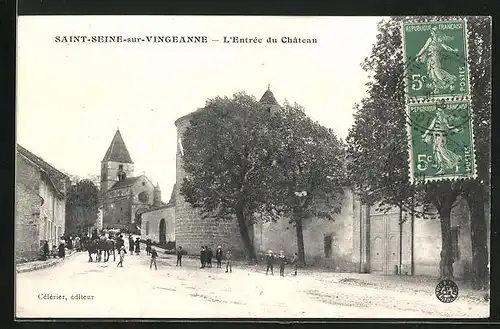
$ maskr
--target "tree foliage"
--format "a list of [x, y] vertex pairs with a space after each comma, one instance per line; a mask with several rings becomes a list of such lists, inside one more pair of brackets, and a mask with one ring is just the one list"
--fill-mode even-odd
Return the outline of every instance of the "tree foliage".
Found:
[[272, 167], [272, 155], [270, 151], [271, 141], [266, 127], [270, 113], [261, 110], [255, 98], [244, 93], [237, 93], [231, 99], [227, 97], [210, 99], [202, 110], [194, 113], [182, 139], [184, 153], [183, 157], [184, 169], [187, 175], [181, 187], [181, 192], [187, 201], [200, 210], [205, 217], [213, 217], [219, 220], [231, 220], [236, 217], [248, 256], [252, 259], [257, 258], [248, 234], [248, 228], [254, 221], [253, 213], [269, 211], [272, 205], [267, 202], [272, 186], [270, 179]]
[[345, 146], [342, 141], [337, 138], [331, 129], [326, 128], [311, 120], [305, 113], [303, 108], [297, 104], [291, 105], [285, 103], [281, 110], [274, 114], [271, 123], [276, 148], [275, 165], [278, 169], [275, 181], [278, 191], [272, 195], [273, 204], [288, 218], [290, 223], [296, 228], [299, 262], [304, 263], [304, 248], [302, 226], [303, 219], [313, 217], [333, 220], [335, 214], [340, 212], [344, 195], [345, 179]]
[[[489, 153], [491, 112], [490, 95], [491, 21], [486, 17], [467, 17], [469, 58], [475, 138], [476, 159], [479, 179], [475, 180], [451, 182], [436, 182], [418, 185], [411, 185], [408, 178], [408, 138], [406, 132], [405, 95], [404, 82], [406, 71], [403, 63], [401, 30], [400, 25], [408, 17], [394, 17], [379, 23], [377, 40], [373, 47], [371, 55], [362, 64], [363, 69], [371, 75], [372, 80], [368, 85], [368, 97], [364, 99], [356, 106], [355, 123], [348, 135], [349, 176], [357, 192], [367, 204], [379, 202], [383, 205], [405, 206], [408, 210], [409, 199], [426, 204], [431, 203], [437, 208], [441, 223], [442, 238], [443, 242], [441, 272], [442, 276], [452, 276], [451, 240], [449, 232], [451, 208], [459, 194], [470, 196], [471, 192], [477, 196], [477, 189], [482, 190], [489, 184], [490, 157]], [[484, 210], [484, 204], [476, 198], [474, 203]], [[426, 17], [425, 19], [441, 19], [439, 17]], [[424, 19], [412, 17], [412, 21]]]
[[70, 187], [66, 202], [67, 230], [68, 233], [75, 233], [80, 231], [84, 231], [94, 225], [98, 217], [99, 197], [99, 192], [97, 186], [89, 179], [83, 179]]

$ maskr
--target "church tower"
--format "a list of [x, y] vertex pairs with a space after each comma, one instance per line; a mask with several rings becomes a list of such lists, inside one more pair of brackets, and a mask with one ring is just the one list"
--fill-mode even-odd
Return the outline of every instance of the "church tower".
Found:
[[133, 162], [127, 149], [119, 130], [117, 130], [107, 151], [101, 163], [101, 195], [105, 196], [107, 192], [116, 182], [133, 176]]
[[273, 113], [280, 110], [281, 108], [270, 89], [270, 85], [268, 85], [268, 88], [261, 98], [259, 102], [263, 108], [264, 109], [272, 113]]

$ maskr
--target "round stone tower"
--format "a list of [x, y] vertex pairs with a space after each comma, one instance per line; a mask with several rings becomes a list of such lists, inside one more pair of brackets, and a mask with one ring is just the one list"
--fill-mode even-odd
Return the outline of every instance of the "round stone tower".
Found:
[[215, 248], [220, 245], [225, 250], [231, 248], [234, 255], [237, 257], [242, 255], [244, 251], [236, 221], [219, 221], [212, 218], [203, 218], [199, 211], [193, 208], [190, 204], [185, 201], [184, 196], [180, 194], [180, 190], [183, 180], [186, 174], [183, 168], [182, 156], [184, 151], [182, 143], [183, 135], [194, 112], [175, 120], [177, 131], [176, 173], [175, 196], [175, 224], [176, 246], [180, 246], [190, 254], [199, 254], [201, 246], [210, 246], [215, 253]]

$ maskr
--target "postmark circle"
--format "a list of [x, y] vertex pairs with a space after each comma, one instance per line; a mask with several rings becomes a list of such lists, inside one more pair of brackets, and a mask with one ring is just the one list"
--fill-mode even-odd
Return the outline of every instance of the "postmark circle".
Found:
[[450, 303], [456, 300], [458, 296], [459, 292], [459, 289], [457, 284], [453, 281], [449, 279], [447, 279], [440, 281], [437, 285], [435, 291], [436, 296], [438, 300], [444, 303]]

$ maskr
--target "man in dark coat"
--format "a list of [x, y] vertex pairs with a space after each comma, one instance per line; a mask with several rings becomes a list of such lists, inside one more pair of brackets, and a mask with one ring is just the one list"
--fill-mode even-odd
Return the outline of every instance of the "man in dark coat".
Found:
[[134, 241], [132, 235], [130, 234], [128, 238], [129, 242], [129, 250], [131, 255], [133, 255], [134, 249]]
[[223, 257], [223, 253], [221, 245], [220, 247], [219, 245], [216, 251], [217, 268], [221, 268], [221, 264]]
[[200, 257], [201, 267], [199, 268], [204, 268], [205, 266], [205, 255], [206, 251], [204, 246], [202, 246], [200, 252]]
[[45, 240], [42, 247], [43, 260], [47, 260], [49, 256], [50, 252], [50, 248], [49, 247], [48, 242], [49, 241]]
[[271, 271], [271, 275], [273, 275], [273, 274], [274, 256], [272, 250], [269, 250], [268, 255], [266, 257], [267, 268], [266, 270], [266, 274], [267, 276], [270, 269]]
[[210, 247], [206, 247], [206, 253], [207, 267], [211, 268], [212, 266], [213, 251], [212, 250]]
[[150, 254], [152, 247], [152, 243], [151, 239], [147, 239], [146, 242], [146, 251], [147, 255], [151, 255]]
[[60, 258], [64, 258], [65, 256], [65, 247], [64, 243], [60, 243], [58, 249], [58, 255]]
[[136, 255], [139, 255], [140, 251], [140, 238], [137, 237], [135, 241], [135, 251]]

